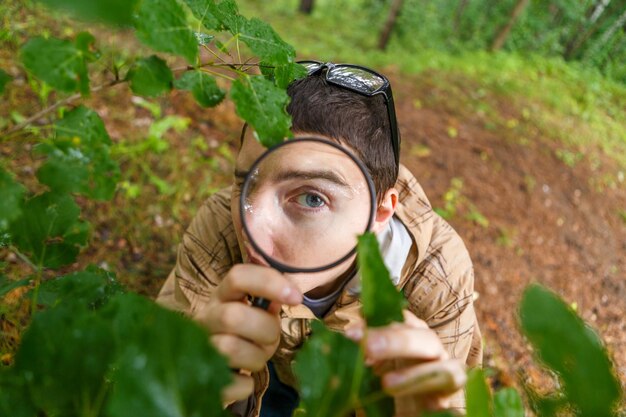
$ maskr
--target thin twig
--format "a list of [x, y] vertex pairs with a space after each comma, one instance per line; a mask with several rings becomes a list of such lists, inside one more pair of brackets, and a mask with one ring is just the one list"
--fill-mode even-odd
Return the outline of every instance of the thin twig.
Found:
[[[77, 93], [56, 102], [50, 106], [38, 112], [24, 121], [1, 133], [0, 136], [4, 136], [23, 129], [35, 121], [39, 119], [60, 107], [70, 103], [80, 98], [81, 94]], [[90, 92], [96, 92], [109, 87], [126, 82], [126, 80], [115, 80], [92, 88], [91, 87]]]

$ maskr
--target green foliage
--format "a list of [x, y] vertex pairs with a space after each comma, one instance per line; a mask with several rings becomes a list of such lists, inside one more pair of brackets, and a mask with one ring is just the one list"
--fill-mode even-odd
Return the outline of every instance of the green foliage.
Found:
[[269, 80], [259, 77], [251, 77], [244, 81], [236, 80], [231, 89], [231, 97], [236, 106], [237, 114], [252, 124], [262, 144], [267, 147], [275, 145], [283, 141], [286, 136], [290, 136], [289, 129], [291, 122], [290, 118], [283, 113], [288, 103], [289, 98], [285, 91], [277, 87]]
[[193, 32], [189, 27], [185, 13], [182, 7], [175, 0], [141, 0], [135, 21], [137, 36], [143, 43], [157, 51], [173, 53], [185, 57], [190, 64], [195, 64], [198, 53], [197, 42]]
[[193, 96], [199, 104], [205, 107], [212, 107], [217, 105], [225, 98], [225, 92], [221, 89], [219, 87], [213, 77], [199, 70], [185, 72], [179, 79], [175, 81], [174, 85], [177, 89], [191, 91]]
[[37, 0], [50, 7], [68, 11], [72, 13], [77, 17], [87, 20], [94, 21], [102, 21], [113, 24], [125, 26], [130, 26], [133, 22], [133, 15], [139, 0], [93, 0], [87, 1], [65, 0]]
[[264, 62], [271, 65], [275, 65], [286, 64], [292, 62], [295, 56], [295, 51], [292, 46], [283, 41], [269, 25], [258, 19], [254, 18], [244, 24], [238, 37], [249, 46], [252, 51]]
[[5, 86], [10, 82], [11, 82], [12, 78], [7, 72], [1, 69], [0, 70], [0, 95], [4, 93]]
[[523, 404], [519, 394], [514, 388], [503, 388], [494, 395], [494, 413], [495, 417], [524, 417], [525, 414]]
[[357, 250], [358, 254], [358, 263], [362, 284], [362, 291], [361, 296], [363, 304], [362, 313], [368, 325], [374, 327], [385, 326], [394, 322], [404, 322], [403, 311], [408, 302], [396, 289], [380, 254], [375, 234], [369, 232], [359, 237]]
[[79, 220], [80, 209], [69, 195], [50, 193], [47, 193], [30, 198], [23, 203], [21, 216], [12, 223], [9, 230], [14, 244], [21, 251], [28, 254], [35, 265], [39, 265], [50, 268], [56, 268], [74, 262], [81, 246], [86, 245], [89, 228], [88, 224]]
[[0, 232], [1, 232], [7, 229], [11, 221], [19, 217], [21, 213], [20, 203], [25, 192], [25, 188], [19, 183], [13, 179], [11, 175], [0, 166], [0, 195], [2, 195], [2, 199], [0, 199]]
[[109, 146], [111, 141], [102, 121], [98, 115], [92, 110], [81, 106], [69, 112], [59, 121], [55, 125], [56, 139], [39, 144], [36, 148], [37, 151], [48, 156], [46, 161], [37, 172], [37, 176], [40, 182], [49, 186], [52, 190], [64, 193], [69, 192], [79, 193], [97, 200], [108, 200], [112, 198], [120, 173], [118, 164], [110, 158]]
[[468, 372], [468, 379], [466, 385], [466, 397], [467, 415], [474, 417], [493, 417], [493, 406], [491, 394], [486, 382], [483, 371], [480, 369], [474, 369]]
[[365, 408], [368, 417], [387, 416], [393, 414], [393, 402], [381, 392], [379, 379], [373, 375], [372, 369], [365, 366], [363, 359], [363, 352], [359, 345], [339, 333], [331, 331], [319, 322], [312, 322], [312, 336], [306, 342], [297, 355], [294, 370], [300, 385], [299, 389], [301, 402], [300, 406], [307, 417], [340, 417], [349, 415], [354, 409]]
[[137, 60], [133, 66], [129, 71], [127, 77], [130, 83], [130, 87], [134, 93], [142, 96], [151, 97], [156, 97], [172, 89], [173, 77], [172, 72], [164, 60], [154, 55], [149, 57]]
[[22, 62], [32, 75], [44, 81], [54, 88], [68, 92], [79, 91], [86, 96], [89, 92], [89, 77], [86, 64], [94, 60], [95, 56], [89, 49], [94, 39], [88, 34], [80, 34], [74, 42], [53, 38], [46, 39], [42, 37], [36, 37], [29, 40], [21, 49], [21, 58]]
[[596, 417], [611, 416], [622, 394], [620, 385], [610, 360], [598, 336], [564, 302], [551, 292], [535, 284], [525, 291], [520, 308], [522, 330], [534, 346], [540, 359], [558, 374], [563, 383], [563, 391], [569, 403], [583, 416]]

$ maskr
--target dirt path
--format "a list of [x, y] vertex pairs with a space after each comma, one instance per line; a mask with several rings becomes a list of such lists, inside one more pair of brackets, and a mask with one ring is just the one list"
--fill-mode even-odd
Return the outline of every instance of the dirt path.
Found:
[[[601, 175], [591, 171], [586, 158], [572, 168], [555, 156], [563, 146], [537, 134], [522, 141], [512, 140], [513, 134], [505, 128], [487, 127], [479, 114], [461, 114], [441, 99], [442, 93], [430, 81], [431, 74], [425, 74], [403, 85], [396, 81], [397, 103], [403, 141], [403, 160], [421, 182], [435, 207], [444, 207], [443, 195], [450, 187], [451, 179], [458, 176], [463, 182], [461, 192], [490, 223], [486, 229], [466, 219], [462, 211], [450, 221], [464, 239], [473, 258], [476, 272], [477, 307], [486, 341], [486, 364], [501, 369], [500, 382], [507, 383], [524, 369], [524, 378], [545, 385], [546, 381], [531, 363], [530, 350], [516, 328], [516, 309], [525, 285], [538, 281], [554, 290], [577, 307], [578, 313], [600, 333], [614, 357], [622, 381], [626, 381], [626, 324], [623, 318], [626, 308], [626, 225], [618, 213], [626, 208], [626, 187], [598, 190], [590, 184]], [[524, 118], [504, 101], [498, 111], [510, 117]], [[618, 169], [608, 158], [603, 158], [602, 167], [607, 173]], [[423, 104], [416, 106], [416, 99]]]

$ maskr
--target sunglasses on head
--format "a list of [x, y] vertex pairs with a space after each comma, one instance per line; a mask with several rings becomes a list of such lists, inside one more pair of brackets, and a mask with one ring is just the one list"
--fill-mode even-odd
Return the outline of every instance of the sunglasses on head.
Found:
[[325, 80], [329, 83], [369, 97], [381, 94], [384, 98], [388, 115], [391, 135], [391, 139], [397, 171], [399, 167], [399, 158], [400, 138], [398, 130], [394, 104], [390, 82], [386, 77], [368, 68], [356, 65], [348, 64], [337, 64], [306, 60], [308, 61], [297, 61], [307, 69], [308, 75], [312, 75], [326, 68], [325, 76]]

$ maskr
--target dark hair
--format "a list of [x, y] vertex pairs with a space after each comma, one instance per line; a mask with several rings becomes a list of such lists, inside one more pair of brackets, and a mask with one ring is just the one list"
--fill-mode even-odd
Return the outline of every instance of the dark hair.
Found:
[[287, 109], [292, 118], [292, 131], [319, 134], [332, 138], [350, 147], [366, 166], [373, 179], [379, 202], [386, 191], [395, 185], [397, 174], [388, 116], [383, 96], [368, 97], [328, 83], [319, 75], [312, 75], [292, 83], [287, 91], [291, 99]]

